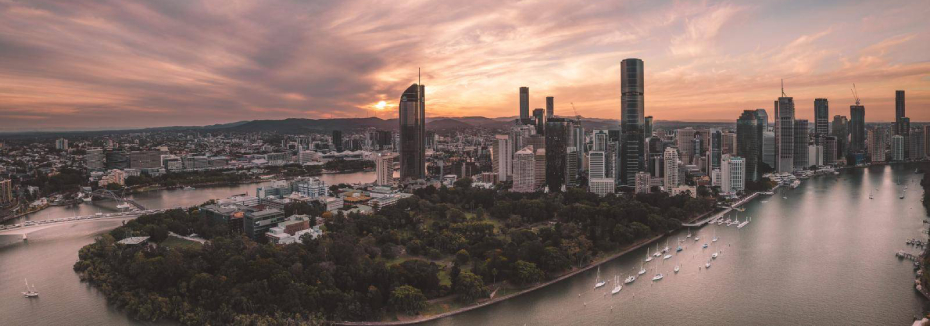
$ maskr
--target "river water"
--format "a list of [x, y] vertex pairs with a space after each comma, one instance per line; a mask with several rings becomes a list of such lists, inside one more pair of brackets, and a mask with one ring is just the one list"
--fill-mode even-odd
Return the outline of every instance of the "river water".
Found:
[[[906, 239], [921, 237], [925, 212], [920, 202], [921, 188], [913, 165], [848, 170], [837, 176], [827, 176], [806, 180], [798, 189], [784, 189], [775, 196], [760, 198], [744, 206], [739, 219], [753, 218], [745, 228], [710, 226], [690, 231], [702, 240], [685, 239], [687, 229], [667, 239], [672, 249], [679, 237], [685, 249], [668, 260], [657, 259], [645, 266], [649, 271], [616, 295], [609, 294], [614, 282], [594, 291], [596, 269], [558, 283], [498, 304], [428, 323], [432, 325], [655, 325], [682, 324], [705, 325], [906, 325], [921, 311], [925, 301], [912, 288], [914, 275], [911, 262], [899, 260], [893, 254], [903, 248], [915, 253], [919, 251], [905, 244]], [[30, 234], [29, 243], [16, 242], [0, 247], [0, 299], [0, 325], [112, 325], [139, 324], [107, 305], [104, 296], [80, 280], [71, 268], [81, 247], [92, 242], [94, 237], [117, 226], [120, 222], [110, 221], [47, 229]], [[134, 197], [148, 207], [189, 206], [239, 193], [253, 193], [258, 184], [229, 187], [151, 192]], [[645, 254], [645, 248], [601, 266], [601, 277], [613, 280], [615, 274], [624, 277], [639, 270]], [[112, 203], [103, 202], [69, 208], [54, 207], [26, 218], [43, 219], [112, 211]], [[373, 181], [373, 172], [323, 176], [328, 184]], [[24, 277], [36, 285], [42, 297], [30, 300], [20, 297]], [[701, 268], [715, 249], [722, 252], [709, 269]], [[660, 282], [650, 281], [656, 270], [666, 275]], [[905, 185], [909, 186], [905, 199], [898, 199]], [[682, 265], [679, 274], [671, 272], [676, 263]], [[719, 237], [716, 248], [709, 239]], [[875, 199], [867, 199], [871, 189]], [[700, 248], [707, 241], [709, 249]]]

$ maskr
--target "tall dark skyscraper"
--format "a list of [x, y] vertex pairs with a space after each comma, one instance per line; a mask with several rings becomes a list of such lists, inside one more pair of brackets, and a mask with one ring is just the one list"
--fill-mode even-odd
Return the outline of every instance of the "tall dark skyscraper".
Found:
[[651, 137], [653, 133], [653, 127], [654, 129], [653, 122], [653, 117], [651, 116], [646, 116], [644, 120], [644, 136], [647, 138]]
[[533, 119], [535, 124], [536, 134], [544, 135], [545, 131], [545, 124], [547, 119], [544, 109], [538, 108], [533, 111]]
[[759, 121], [758, 115], [756, 110], [745, 110], [737, 120], [737, 126], [736, 130], [737, 136], [737, 146], [736, 155], [743, 158], [745, 163], [745, 176], [747, 181], [758, 181], [761, 175], [758, 168], [762, 157], [762, 144], [763, 128]]
[[759, 108], [757, 109], [756, 110], [756, 115], [758, 119], [759, 123], [763, 130], [763, 132], [768, 131], [768, 127], [769, 125], [768, 120], [768, 115], [765, 109]]
[[815, 118], [815, 135], [820, 136], [824, 136], [829, 134], [829, 115], [828, 100], [825, 98], [818, 98], [814, 100]]
[[895, 122], [896, 122], [894, 131], [896, 135], [903, 135], [905, 131], [902, 125], [902, 118], [906, 117], [905, 106], [905, 90], [895, 90]]
[[400, 179], [403, 181], [414, 179], [421, 179], [425, 177], [425, 86], [416, 84], [412, 84], [400, 97], [399, 108], [400, 140], [399, 148], [400, 164]]
[[906, 118], [905, 105], [905, 90], [896, 90], [895, 94], [896, 120], [895, 128], [894, 129], [895, 135], [899, 135], [903, 136], [904, 142], [904, 159], [910, 159], [910, 119]]
[[790, 173], [794, 171], [794, 152], [795, 138], [794, 134], [795, 130], [795, 109], [792, 97], [787, 97], [783, 92], [781, 97], [775, 102], [775, 109], [776, 163], [776, 171], [782, 173], [786, 172]]
[[332, 135], [332, 141], [337, 152], [341, 152], [345, 149], [343, 147], [342, 132], [339, 130], [333, 130]]
[[795, 122], [794, 138], [795, 137], [793, 161], [793, 165], [796, 170], [804, 169], [810, 166], [809, 157], [809, 145], [810, 141], [809, 130], [809, 121], [805, 119], [797, 119]]
[[848, 149], [849, 138], [848, 125], [848, 121], [847, 117], [840, 115], [836, 115], [833, 120], [832, 127], [832, 134], [836, 139], [836, 151], [835, 149], [837, 159], [845, 157]]
[[865, 151], [866, 149], [865, 113], [865, 108], [857, 103], [856, 105], [850, 105], [850, 114], [849, 129], [850, 139], [848, 151], [850, 153], [855, 153]]
[[530, 119], [529, 98], [529, 87], [519, 87], [519, 93], [520, 103], [519, 101], [520, 122], [523, 123]]
[[555, 116], [554, 115], [554, 97], [550, 96], [546, 97], [546, 116], [547, 118]]
[[567, 151], [571, 137], [572, 127], [571, 121], [561, 118], [557, 118], [553, 117], [547, 121], [545, 140], [546, 153], [545, 151], [546, 169], [545, 183], [550, 192], [558, 192], [562, 190], [562, 186], [566, 184], [567, 160], [568, 160]]
[[641, 59], [630, 58], [621, 61], [621, 128], [620, 171], [619, 182], [628, 185], [634, 185], [636, 173], [644, 170], [644, 127], [645, 123], [644, 106], [644, 65]]

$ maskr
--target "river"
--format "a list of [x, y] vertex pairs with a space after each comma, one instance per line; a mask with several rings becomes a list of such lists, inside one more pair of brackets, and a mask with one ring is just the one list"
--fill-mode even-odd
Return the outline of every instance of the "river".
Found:
[[[649, 271], [616, 295], [609, 294], [614, 282], [594, 291], [596, 269], [504, 302], [428, 323], [430, 325], [599, 325], [609, 324], [654, 325], [661, 324], [726, 325], [740, 324], [759, 325], [835, 324], [840, 325], [904, 325], [923, 310], [924, 301], [912, 287], [914, 276], [911, 262], [899, 260], [893, 254], [902, 248], [917, 254], [918, 250], [905, 244], [906, 239], [922, 237], [926, 213], [920, 202], [919, 174], [913, 174], [915, 165], [846, 170], [840, 176], [824, 176], [804, 181], [798, 189], [782, 189], [776, 196], [761, 197], [745, 205], [746, 211], [739, 213], [740, 219], [753, 218], [745, 228], [710, 226], [690, 231], [702, 240], [685, 239], [687, 229], [668, 237], [673, 252], [677, 238], [683, 239], [684, 250], [668, 260], [657, 259], [645, 266]], [[136, 322], [107, 306], [104, 297], [79, 279], [71, 269], [80, 247], [92, 241], [94, 236], [117, 225], [100, 223], [44, 230], [30, 235], [29, 242], [0, 247], [0, 296], [10, 299], [0, 300], [0, 324], [32, 324], [51, 325], [70, 324], [118, 325]], [[198, 204], [206, 200], [245, 192], [254, 193], [255, 184], [234, 187], [156, 192], [138, 196], [136, 200], [154, 207]], [[646, 248], [603, 265], [600, 271], [602, 278], [624, 277], [639, 270]], [[29, 301], [19, 295], [25, 277], [36, 284], [43, 297]], [[48, 218], [74, 215], [73, 209], [54, 208], [28, 218]], [[709, 269], [702, 268], [715, 248], [710, 240], [716, 233], [720, 254]], [[656, 283], [650, 280], [656, 269], [666, 277]], [[93, 205], [82, 205], [77, 210], [107, 209]], [[898, 198], [905, 184], [909, 186], [904, 200]], [[682, 264], [678, 274], [671, 271], [675, 264]], [[711, 244], [707, 250], [700, 247], [704, 242]], [[868, 200], [870, 189], [875, 199]], [[666, 238], [658, 241], [664, 247]]]

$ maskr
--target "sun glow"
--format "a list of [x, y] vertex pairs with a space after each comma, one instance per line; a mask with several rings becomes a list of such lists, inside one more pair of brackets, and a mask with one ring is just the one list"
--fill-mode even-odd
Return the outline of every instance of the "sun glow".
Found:
[[376, 109], [379, 110], [384, 110], [386, 106], [386, 102], [384, 101], [379, 101], [375, 106]]

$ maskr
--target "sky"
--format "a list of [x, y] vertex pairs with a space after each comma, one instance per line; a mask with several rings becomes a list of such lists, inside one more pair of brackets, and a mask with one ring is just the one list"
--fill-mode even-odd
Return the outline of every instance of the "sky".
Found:
[[907, 114], [914, 121], [930, 121], [930, 6], [926, 1], [616, 1], [472, 0], [468, 1], [378, 0], [0, 0], [0, 131], [108, 129], [210, 124], [259, 119], [362, 117], [396, 118], [400, 93], [420, 77], [425, 85], [428, 117], [471, 116], [502, 117], [518, 115], [518, 88], [530, 87], [531, 108], [544, 107], [545, 96], [555, 96], [555, 114], [618, 119], [620, 110], [620, 62], [626, 58], [642, 58], [645, 66], [645, 112], [659, 120], [702, 121], [734, 121], [744, 109], [766, 108], [770, 113], [784, 79], [784, 91], [795, 100], [798, 118], [813, 119], [813, 99], [828, 97], [832, 114], [848, 115], [854, 100], [851, 89], [854, 82], [869, 122], [894, 121], [894, 90], [906, 90]]

